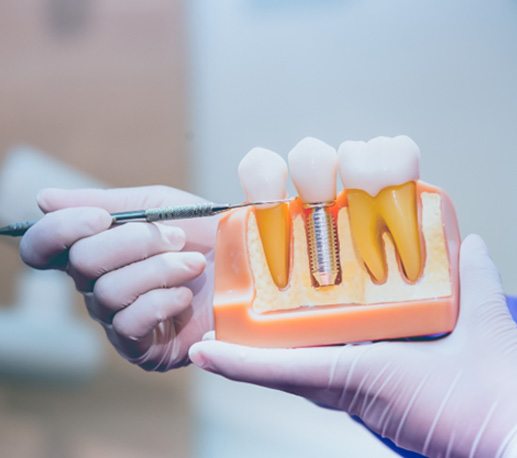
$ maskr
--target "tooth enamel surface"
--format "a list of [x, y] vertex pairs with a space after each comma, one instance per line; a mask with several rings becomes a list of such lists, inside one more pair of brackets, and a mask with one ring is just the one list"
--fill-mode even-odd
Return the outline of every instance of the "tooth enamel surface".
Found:
[[284, 199], [287, 194], [287, 189], [288, 169], [285, 160], [278, 154], [268, 149], [256, 147], [249, 151], [240, 162], [238, 169], [238, 173], [240, 181], [248, 201], [254, 201]]
[[419, 179], [420, 150], [414, 141], [407, 136], [401, 135], [392, 138], [388, 137], [377, 137], [367, 142], [359, 141], [345, 141], [339, 148], [339, 161], [341, 178], [346, 188], [351, 189], [360, 189], [373, 196], [377, 195], [385, 187], [397, 185]]
[[337, 156], [335, 149], [329, 145], [317, 139], [310, 137], [306, 137], [299, 142], [290, 152], [288, 156], [289, 168], [290, 174], [299, 195], [303, 202], [307, 203], [328, 202], [333, 201], [336, 197], [336, 186]]
[[379, 137], [366, 142], [344, 142], [339, 149], [340, 174], [347, 192], [351, 232], [355, 249], [377, 283], [384, 283], [388, 276], [383, 238], [383, 234], [387, 229], [392, 237], [406, 277], [411, 282], [418, 280], [422, 270], [423, 257], [418, 224], [418, 212], [415, 180], [419, 179], [419, 166], [420, 152], [418, 147], [408, 136], [400, 136], [392, 138]]
[[[284, 199], [287, 195], [287, 187], [288, 171], [286, 162], [281, 156], [274, 152], [263, 148], [253, 148], [241, 161], [238, 168], [239, 178], [248, 201], [256, 201]], [[272, 279], [279, 288], [285, 287], [288, 282], [289, 273], [290, 219], [288, 213], [288, 206], [283, 204], [255, 208], [255, 215], [265, 256]]]

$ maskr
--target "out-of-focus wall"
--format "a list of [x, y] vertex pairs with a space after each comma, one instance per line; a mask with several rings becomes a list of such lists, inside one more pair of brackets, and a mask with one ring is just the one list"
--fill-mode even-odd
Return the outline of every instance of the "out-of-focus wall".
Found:
[[0, 28], [2, 35], [0, 42], [0, 152], [18, 142], [33, 144], [105, 182], [124, 186], [153, 183], [174, 183], [181, 187], [187, 185], [184, 172], [185, 164], [186, 125], [184, 114], [185, 102], [183, 12], [180, 1], [151, 0], [144, 2], [136, 0], [7, 0], [0, 3]]
[[[0, 3], [0, 164], [9, 147], [19, 144], [31, 145], [110, 185], [123, 186], [161, 183], [187, 187], [184, 51], [184, 15], [182, 2], [177, 0], [6, 0]], [[49, 457], [190, 457], [189, 435], [188, 372], [180, 370], [172, 374], [149, 374], [123, 361], [108, 344], [97, 326], [88, 319], [87, 323], [97, 329], [107, 359], [105, 369], [87, 384], [79, 385], [0, 379], [0, 455], [16, 458]], [[4, 306], [15, 302], [13, 286], [22, 267], [15, 244], [2, 240], [0, 244], [0, 304]], [[85, 315], [81, 300], [76, 297], [78, 315]]]
[[[181, 1], [152, 0], [144, 2], [136, 0], [7, 0], [0, 3], [0, 162], [9, 147], [22, 143], [32, 145], [53, 155], [108, 184], [119, 186], [165, 183], [186, 187], [186, 141], [184, 55], [184, 21]], [[0, 246], [0, 256], [10, 261], [0, 264], [0, 297], [7, 299], [6, 291], [12, 282], [13, 250]]]

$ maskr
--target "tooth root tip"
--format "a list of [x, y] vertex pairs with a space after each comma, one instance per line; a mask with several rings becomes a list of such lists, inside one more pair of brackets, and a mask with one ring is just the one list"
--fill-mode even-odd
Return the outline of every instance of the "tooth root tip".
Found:
[[387, 278], [387, 274], [384, 273], [380, 275], [371, 274], [370, 272], [372, 278], [376, 284], [382, 284], [386, 282]]
[[410, 273], [405, 272], [405, 275], [408, 281], [412, 283], [417, 282], [420, 277], [421, 273], [421, 269], [419, 269], [414, 271], [408, 272]]

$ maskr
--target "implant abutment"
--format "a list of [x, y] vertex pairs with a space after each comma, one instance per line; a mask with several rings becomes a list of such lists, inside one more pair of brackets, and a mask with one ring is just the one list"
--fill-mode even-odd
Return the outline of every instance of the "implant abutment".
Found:
[[336, 221], [331, 208], [335, 202], [330, 202], [326, 203], [305, 204], [305, 220], [310, 270], [313, 284], [317, 287], [333, 286], [339, 283], [341, 277], [340, 270], [339, 247]]

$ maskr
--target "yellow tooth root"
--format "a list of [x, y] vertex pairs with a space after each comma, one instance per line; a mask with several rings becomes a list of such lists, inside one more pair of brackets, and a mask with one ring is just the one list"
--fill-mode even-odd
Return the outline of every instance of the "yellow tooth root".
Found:
[[422, 252], [418, 222], [418, 216], [416, 196], [416, 184], [413, 182], [409, 182], [402, 185], [390, 187], [383, 190], [376, 199], [380, 212], [393, 239], [398, 253], [407, 279], [411, 282], [418, 280], [422, 270]]
[[374, 198], [364, 191], [356, 190], [349, 190], [347, 194], [348, 201], [351, 233], [355, 247], [359, 256], [363, 261], [376, 282], [381, 283], [386, 281], [387, 271], [381, 235], [383, 226], [383, 222], [376, 209], [376, 203]]
[[388, 187], [382, 190], [377, 196], [373, 197], [363, 191], [354, 189], [348, 191], [348, 197], [352, 237], [358, 254], [365, 264], [376, 282], [384, 282], [387, 277], [385, 255], [381, 239], [383, 231], [387, 229], [392, 237], [406, 277], [411, 282], [417, 281], [422, 272], [423, 256], [419, 232], [416, 187], [415, 182], [409, 182], [401, 185]]
[[290, 218], [287, 204], [281, 204], [271, 208], [255, 208], [255, 214], [257, 223], [264, 250], [267, 263], [272, 277], [275, 283], [279, 288], [283, 288], [287, 285], [289, 278], [290, 244]]

